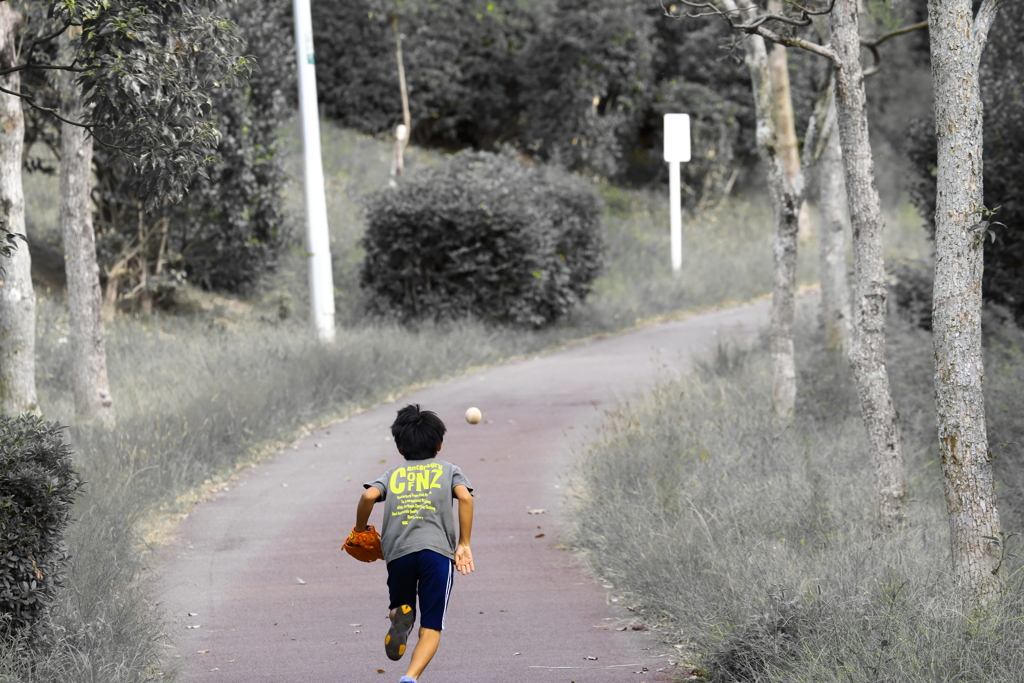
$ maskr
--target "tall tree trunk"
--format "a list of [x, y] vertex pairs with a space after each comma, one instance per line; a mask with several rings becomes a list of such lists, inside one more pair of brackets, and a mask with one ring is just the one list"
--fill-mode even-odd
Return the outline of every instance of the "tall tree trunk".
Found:
[[[39, 414], [35, 380], [35, 297], [31, 279], [31, 260], [28, 245], [20, 241], [17, 249], [4, 265], [4, 273], [0, 287], [0, 409], [4, 414], [13, 415], [27, 412]], [[20, 234], [25, 233], [22, 164], [24, 140], [24, 122], [21, 98], [0, 92], [0, 216], [7, 231]], [[0, 69], [16, 66], [16, 40], [22, 17], [5, 2], [0, 4]], [[0, 77], [0, 85], [13, 92], [20, 92], [20, 74], [16, 72]]]
[[411, 133], [411, 117], [407, 90], [402, 47], [402, 37], [399, 27], [399, 15], [393, 13], [389, 16], [396, 42], [396, 59], [399, 79], [400, 93], [403, 115], [403, 124], [396, 129], [395, 157], [393, 161], [391, 172], [392, 179], [397, 176], [402, 174], [404, 170], [404, 150], [409, 140]]
[[[93, 142], [86, 130], [78, 126], [62, 123], [61, 132], [60, 197], [60, 219], [66, 258], [65, 263], [70, 320], [70, 338], [72, 386], [75, 403], [76, 420], [79, 424], [98, 423], [110, 428], [115, 422], [113, 403], [107, 375], [103, 315], [103, 298], [100, 284], [90, 201], [92, 154]], [[85, 111], [80, 93], [69, 77], [64, 77], [62, 117], [74, 121], [84, 120]]]
[[[821, 309], [826, 341], [829, 348], [848, 351], [850, 346], [851, 326], [850, 295], [847, 270], [846, 247], [846, 227], [848, 215], [844, 177], [838, 130], [832, 126], [818, 164], [818, 181], [821, 222], [819, 230], [819, 278], [821, 290]], [[834, 99], [831, 105], [834, 111]]]
[[[757, 147], [767, 172], [767, 185], [774, 212], [772, 305], [771, 318], [771, 353], [773, 369], [773, 412], [777, 418], [791, 420], [795, 405], [796, 385], [794, 342], [796, 268], [798, 217], [803, 197], [802, 175], [798, 174], [796, 183], [790, 181], [780, 142], [777, 101], [782, 97], [775, 86], [764, 39], [756, 35], [747, 37], [745, 59], [751, 75], [755, 106]], [[755, 10], [749, 0], [724, 0], [724, 4], [734, 13], [740, 8], [752, 17]]]
[[[791, 185], [800, 186], [803, 182], [801, 161], [793, 111], [788, 64], [787, 51], [783, 45], [771, 44], [768, 48], [768, 68], [771, 75], [773, 116], [776, 126], [776, 133], [778, 141], [778, 153], [784, 165], [787, 178]], [[808, 207], [806, 201], [800, 201], [797, 219], [799, 239], [807, 239], [810, 235], [810, 221]], [[782, 13], [783, 7], [781, 0], [769, 0], [768, 7], [769, 12]]]
[[836, 70], [835, 92], [838, 125], [853, 238], [855, 285], [853, 308], [853, 331], [849, 356], [855, 377], [863, 418], [871, 445], [875, 480], [876, 506], [879, 523], [885, 528], [900, 524], [906, 517], [907, 489], [901, 453], [898, 417], [891, 395], [885, 361], [886, 288], [882, 248], [883, 218], [873, 170], [873, 160], [869, 138], [859, 32], [858, 0], [836, 0], [830, 19], [832, 44], [840, 66]]
[[[805, 169], [816, 165], [818, 201], [821, 217], [819, 232], [819, 254], [820, 310], [828, 348], [848, 353], [850, 347], [851, 327], [850, 293], [847, 265], [845, 232], [849, 217], [835, 102], [835, 67], [831, 65], [827, 86], [819, 94], [810, 123], [820, 126], [814, 131], [809, 123], [803, 153], [803, 165]], [[822, 44], [831, 44], [831, 32], [827, 17], [819, 16], [812, 22]]]
[[934, 375], [940, 454], [950, 526], [955, 581], [980, 608], [996, 597], [1000, 588], [1001, 549], [998, 542], [1000, 527], [987, 439], [983, 389], [984, 374], [980, 324], [984, 229], [982, 157], [983, 115], [979, 84], [979, 66], [988, 31], [999, 3], [985, 0], [974, 21], [971, 0], [930, 0], [928, 4], [938, 154], [933, 315]]
[[[790, 156], [797, 156], [795, 131], [788, 82], [788, 70], [784, 48], [773, 47], [775, 66], [773, 70], [763, 38], [752, 36], [747, 40], [758, 45], [748, 45], [747, 59], [756, 93], [759, 151], [768, 172], [768, 187], [774, 211], [772, 308], [771, 315], [771, 352], [773, 367], [773, 411], [777, 417], [788, 420], [794, 411], [796, 395], [796, 379], [794, 338], [796, 273], [800, 207], [803, 203], [803, 182], [798, 156], [795, 176], [790, 176]], [[775, 75], [786, 74], [784, 83], [777, 82]]]

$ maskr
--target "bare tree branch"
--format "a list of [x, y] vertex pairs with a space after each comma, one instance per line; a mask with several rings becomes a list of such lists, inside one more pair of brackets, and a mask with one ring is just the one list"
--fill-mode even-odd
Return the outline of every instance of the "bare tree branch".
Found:
[[861, 44], [867, 47], [874, 46], [876, 47], [886, 41], [894, 37], [905, 34], [910, 32], [927, 28], [929, 24], [927, 20], [921, 22], [896, 29], [885, 34], [873, 40], [869, 40], [864, 38], [860, 39]]
[[[725, 12], [713, 2], [696, 2], [692, 0], [678, 0], [682, 5], [704, 11], [700, 14], [687, 13], [683, 15], [675, 15], [665, 11], [669, 16], [693, 18], [711, 16], [721, 16], [729, 20], [732, 28], [750, 33], [767, 22], [773, 21], [794, 26], [808, 26], [811, 22], [810, 17], [822, 15], [830, 13], [834, 6], [835, 0], [830, 0], [829, 5], [821, 10], [810, 10], [794, 2], [787, 0], [788, 4], [799, 9], [801, 15], [797, 18], [789, 17], [783, 14], [769, 13], [759, 14], [755, 12], [756, 6], [749, 2], [741, 2], [739, 7], [729, 7], [730, 3], [726, 3], [727, 7]], [[727, 15], [745, 13], [752, 17], [747, 24], [735, 23]]]
[[799, 48], [829, 59], [834, 65], [838, 66], [838, 55], [828, 46], [824, 46], [814, 42], [795, 37], [785, 36], [761, 26], [758, 29], [748, 32], [757, 34], [770, 41], [789, 47]]
[[984, 0], [975, 17], [973, 33], [973, 39], [976, 45], [979, 54], [987, 41], [987, 37], [992, 24], [999, 8], [1003, 0]]
[[86, 69], [72, 66], [74, 65], [50, 65], [34, 63], [27, 63], [4, 69], [0, 69], [0, 77], [22, 71], [35, 69], [44, 70], [60, 70], [78, 73], [84, 73]]
[[95, 130], [98, 126], [81, 122], [72, 121], [62, 116], [58, 110], [37, 104], [31, 96], [18, 92], [13, 91], [0, 85], [0, 93], [11, 95], [23, 99], [33, 108], [39, 111], [47, 113], [51, 115], [60, 121], [68, 124], [86, 129], [91, 137], [105, 147], [124, 152], [130, 156], [133, 151], [129, 148], [106, 142], [96, 135]]
[[[788, 4], [799, 9], [801, 13], [798, 19], [774, 13], [757, 14], [759, 7], [750, 0], [711, 0], [704, 2], [693, 0], [676, 0], [681, 4], [700, 11], [696, 13], [672, 14], [662, 1], [662, 6], [666, 16], [677, 18], [691, 18], [720, 17], [729, 23], [731, 29], [755, 35], [787, 47], [799, 48], [829, 59], [838, 68], [838, 57], [828, 44], [824, 45], [793, 36], [786, 36], [765, 26], [769, 22], [777, 22], [794, 26], [805, 26], [811, 23], [810, 17], [828, 14], [833, 10], [836, 0], [830, 0], [828, 6], [820, 10], [808, 9], [791, 0], [785, 0]], [[864, 77], [874, 75], [881, 70], [882, 59], [878, 46], [894, 37], [928, 27], [928, 20], [896, 29], [873, 39], [861, 38], [860, 43], [872, 53], [873, 64], [864, 70]], [[984, 40], [998, 8], [1003, 0], [984, 0], [976, 18], [974, 35], [976, 40]], [[746, 23], [733, 19], [738, 15], [747, 17]]]
[[[698, 2], [694, 0], [678, 0], [681, 4], [699, 11], [682, 14], [673, 14], [666, 9], [662, 0], [662, 6], [667, 16], [678, 18], [697, 18], [717, 16], [727, 21], [732, 29], [760, 37], [785, 46], [803, 49], [828, 59], [835, 64], [837, 60], [836, 54], [828, 47], [794, 36], [786, 36], [767, 27], [767, 23], [772, 21], [793, 26], [806, 26], [811, 24], [810, 16], [826, 14], [832, 11], [836, 0], [830, 0], [828, 7], [821, 10], [809, 10], [793, 2], [789, 3], [801, 10], [801, 16], [796, 19], [779, 14], [769, 13], [757, 14], [758, 7], [748, 0], [721, 0], [724, 10], [717, 2]], [[736, 15], [743, 15], [748, 18], [745, 22], [734, 20]]]
[[94, 125], [72, 121], [61, 116], [58, 110], [40, 105], [35, 102], [33, 97], [0, 86], [0, 92], [20, 98], [26, 101], [33, 108], [43, 112], [49, 113], [62, 122], [91, 130]]
[[873, 59], [873, 64], [864, 70], [864, 76], [867, 77], [876, 74], [881, 70], [882, 62], [882, 58], [878, 46], [891, 38], [914, 31], [927, 28], [929, 24], [927, 20], [922, 22], [897, 29], [883, 35], [873, 40], [862, 38], [860, 40], [861, 45], [865, 47], [871, 52]]

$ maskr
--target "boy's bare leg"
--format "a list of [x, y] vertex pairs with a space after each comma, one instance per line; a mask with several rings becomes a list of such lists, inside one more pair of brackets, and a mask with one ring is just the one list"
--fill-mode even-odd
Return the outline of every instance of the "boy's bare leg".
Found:
[[407, 671], [405, 675], [414, 679], [418, 679], [435, 654], [438, 648], [441, 632], [437, 630], [420, 627], [418, 633], [418, 641], [412, 654], [410, 663]]

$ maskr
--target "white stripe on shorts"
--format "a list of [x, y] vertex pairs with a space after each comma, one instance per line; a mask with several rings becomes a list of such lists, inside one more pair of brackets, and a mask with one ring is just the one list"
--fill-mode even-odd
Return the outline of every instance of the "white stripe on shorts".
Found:
[[442, 616], [442, 631], [445, 627], [445, 623], [448, 604], [453, 583], [453, 569], [454, 563], [450, 561], [449, 566], [449, 571], [448, 575], [444, 605], [444, 610]]

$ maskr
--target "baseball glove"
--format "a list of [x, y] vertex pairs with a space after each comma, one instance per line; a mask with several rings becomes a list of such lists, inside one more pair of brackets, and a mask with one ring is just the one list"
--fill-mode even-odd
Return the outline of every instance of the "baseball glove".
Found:
[[368, 525], [364, 531], [359, 531], [354, 528], [350, 533], [342, 548], [350, 555], [361, 562], [372, 562], [379, 559], [384, 559], [381, 548], [380, 536], [372, 525]]

